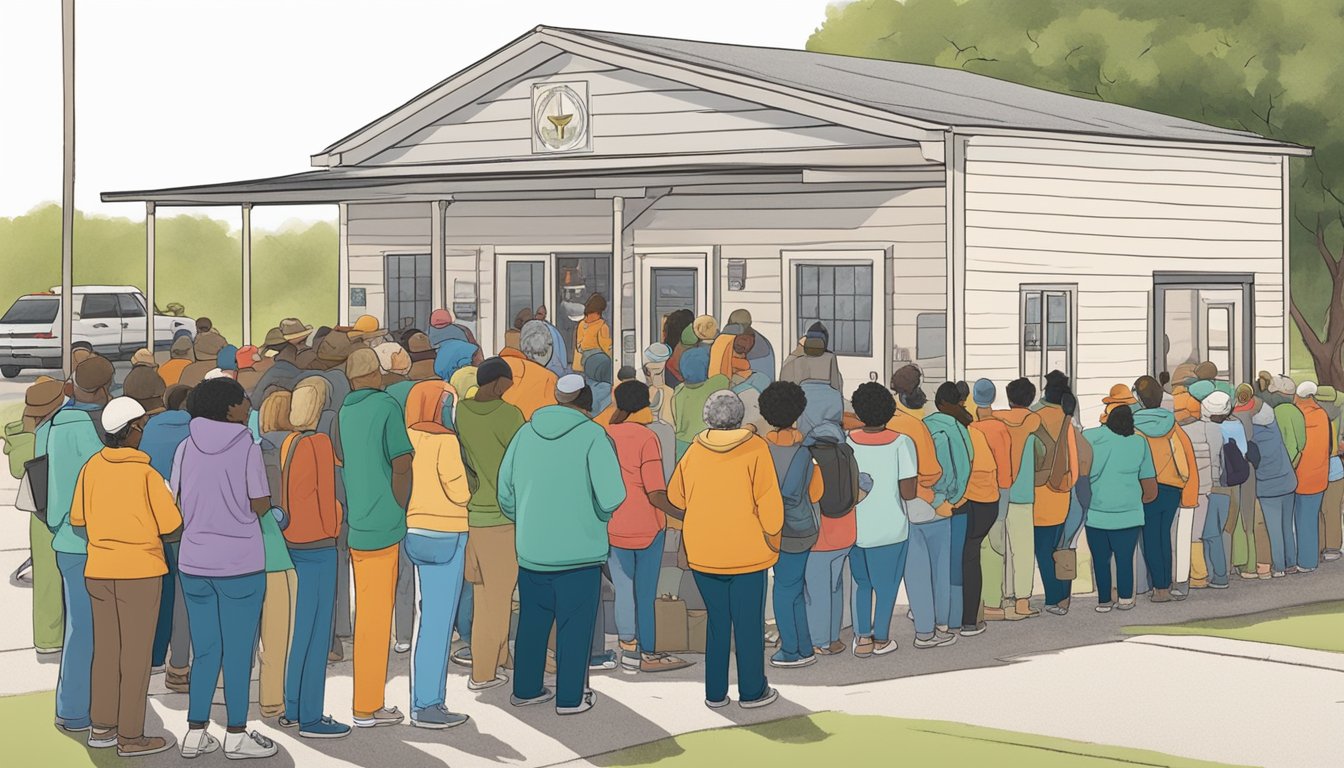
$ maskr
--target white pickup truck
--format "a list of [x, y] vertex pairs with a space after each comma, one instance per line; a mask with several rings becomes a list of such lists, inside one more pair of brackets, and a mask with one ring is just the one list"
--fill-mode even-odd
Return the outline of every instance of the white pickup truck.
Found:
[[[86, 347], [112, 360], [128, 360], [136, 350], [144, 347], [146, 339], [146, 299], [135, 286], [75, 286], [74, 291], [73, 347]], [[18, 376], [24, 369], [53, 369], [61, 367], [60, 310], [61, 295], [58, 287], [49, 292], [25, 295], [18, 298], [0, 319], [0, 374], [7, 378]], [[155, 349], [167, 349], [178, 336], [195, 334], [194, 318], [165, 315], [156, 310], [154, 315]]]

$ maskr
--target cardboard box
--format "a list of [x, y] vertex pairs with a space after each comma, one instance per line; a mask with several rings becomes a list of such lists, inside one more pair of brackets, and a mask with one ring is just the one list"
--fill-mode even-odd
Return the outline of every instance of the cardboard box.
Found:
[[705, 653], [707, 632], [707, 610], [687, 610], [687, 619], [688, 639], [686, 651], [694, 653]]

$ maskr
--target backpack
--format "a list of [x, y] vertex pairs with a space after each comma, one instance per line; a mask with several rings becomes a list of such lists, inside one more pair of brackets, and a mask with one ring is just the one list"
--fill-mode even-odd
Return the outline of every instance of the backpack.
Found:
[[[960, 502], [964, 496], [969, 482], [969, 474], [965, 476], [960, 475], [955, 460], [943, 461], [941, 457], [945, 455], [951, 457], [953, 449], [953, 437], [946, 431], [940, 429], [932, 434], [942, 472], [933, 487], [936, 496], [935, 502], [946, 501], [954, 505]], [[969, 439], [969, 433], [963, 427], [955, 432], [968, 459], [966, 467], [968, 471], [975, 455]]]
[[816, 512], [816, 507], [808, 497], [812, 472], [812, 456], [808, 450], [798, 446], [780, 480], [784, 511], [781, 550], [786, 551], [796, 550], [800, 552], [809, 550], [819, 534], [819, 522]]
[[1043, 422], [1033, 434], [1044, 447], [1044, 452], [1037, 462], [1035, 469], [1034, 485], [1038, 487], [1044, 486], [1056, 492], [1067, 492], [1071, 490], [1072, 484], [1070, 477], [1069, 453], [1065, 441], [1072, 420], [1066, 417], [1062, 420], [1059, 434], [1055, 436], [1050, 435]]
[[810, 446], [809, 452], [821, 471], [824, 488], [819, 504], [821, 515], [830, 518], [839, 518], [849, 513], [857, 503], [859, 492], [858, 484], [859, 474], [852, 446], [845, 442], [819, 438]]
[[1242, 485], [1249, 479], [1251, 471], [1250, 463], [1235, 440], [1229, 439], [1224, 439], [1221, 452], [1222, 460], [1222, 475], [1220, 479], [1220, 484], [1225, 487], [1232, 487]]

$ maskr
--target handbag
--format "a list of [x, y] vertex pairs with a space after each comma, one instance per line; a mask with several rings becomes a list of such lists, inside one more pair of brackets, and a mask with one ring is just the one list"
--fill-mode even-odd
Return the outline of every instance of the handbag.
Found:
[[16, 508], [29, 512], [45, 523], [47, 519], [48, 487], [48, 456], [42, 455], [24, 462], [24, 470], [20, 483], [19, 494], [15, 504]]
[[1056, 579], [1062, 581], [1073, 581], [1077, 576], [1077, 563], [1076, 550], [1069, 548], [1055, 549], [1052, 553]]

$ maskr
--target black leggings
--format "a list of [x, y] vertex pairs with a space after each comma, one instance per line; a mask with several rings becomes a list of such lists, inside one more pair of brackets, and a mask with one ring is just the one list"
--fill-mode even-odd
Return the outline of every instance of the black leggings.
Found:
[[982, 543], [997, 519], [999, 504], [997, 500], [992, 502], [967, 501], [961, 508], [967, 516], [967, 529], [962, 558], [962, 577], [963, 607], [962, 626], [973, 626], [977, 624], [980, 605], [983, 579], [980, 556]]

